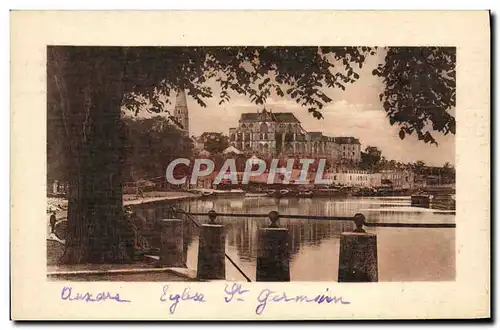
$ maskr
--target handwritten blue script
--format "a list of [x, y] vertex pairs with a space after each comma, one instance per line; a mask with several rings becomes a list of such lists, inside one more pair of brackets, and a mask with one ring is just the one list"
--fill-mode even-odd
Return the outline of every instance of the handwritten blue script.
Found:
[[330, 296], [328, 293], [329, 289], [327, 288], [325, 294], [321, 294], [309, 296], [305, 295], [288, 295], [284, 292], [278, 293], [274, 291], [267, 289], [263, 289], [260, 293], [257, 298], [258, 304], [256, 307], [255, 311], [257, 315], [261, 315], [265, 310], [268, 303], [311, 303], [320, 304], [324, 303], [329, 304], [350, 304], [349, 300], [344, 302], [343, 297], [337, 296]]
[[101, 302], [111, 300], [122, 303], [129, 303], [131, 300], [121, 299], [119, 292], [113, 295], [109, 292], [100, 292], [96, 294], [89, 292], [80, 292], [74, 293], [72, 287], [68, 287], [64, 286], [61, 291], [61, 300], [73, 301], [96, 302]]
[[237, 283], [233, 283], [232, 285], [226, 284], [225, 289], [225, 294], [227, 295], [224, 299], [226, 303], [228, 303], [234, 300], [237, 301], [244, 301], [243, 297], [242, 296], [250, 290], [243, 289], [242, 285]]
[[180, 301], [191, 301], [201, 303], [205, 303], [204, 297], [204, 293], [194, 292], [190, 292], [190, 288], [185, 288], [181, 294], [177, 293], [169, 294], [167, 292], [170, 286], [166, 285], [163, 285], [163, 291], [159, 301], [164, 302], [168, 301], [172, 303], [169, 308], [170, 314], [174, 314], [178, 305]]

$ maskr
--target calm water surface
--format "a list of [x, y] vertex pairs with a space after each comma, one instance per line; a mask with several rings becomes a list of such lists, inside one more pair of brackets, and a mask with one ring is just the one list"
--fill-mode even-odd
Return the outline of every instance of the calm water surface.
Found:
[[[267, 213], [275, 209], [281, 214], [352, 216], [359, 211], [366, 215], [367, 222], [416, 223], [454, 223], [456, 217], [452, 214], [436, 214], [433, 210], [411, 207], [409, 197], [350, 198], [342, 199], [318, 198], [303, 199], [293, 198], [275, 199], [267, 197], [256, 197], [252, 198], [232, 198], [186, 201], [176, 205], [189, 212], [206, 212], [214, 210], [220, 213]], [[370, 228], [366, 231], [377, 233], [378, 251], [379, 281], [447, 281], [455, 279], [455, 229], [387, 228]], [[280, 225], [289, 229], [291, 281], [337, 281], [338, 267], [340, 233], [352, 231], [355, 225], [350, 222], [290, 219], [280, 219]], [[226, 231], [226, 252], [243, 270], [251, 279], [255, 280], [257, 249], [257, 236], [258, 228], [268, 225], [268, 219], [218, 217], [217, 221], [225, 225]], [[187, 266], [192, 269], [197, 268], [198, 240], [198, 229], [186, 220], [184, 237], [187, 256]], [[230, 263], [226, 260], [226, 280], [245, 280]], [[193, 217], [201, 224], [209, 220], [205, 217]]]

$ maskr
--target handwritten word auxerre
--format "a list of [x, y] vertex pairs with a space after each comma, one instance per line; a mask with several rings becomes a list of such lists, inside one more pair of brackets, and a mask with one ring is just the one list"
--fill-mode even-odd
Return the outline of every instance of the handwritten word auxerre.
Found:
[[195, 292], [190, 292], [190, 288], [185, 288], [181, 294], [177, 293], [167, 294], [169, 287], [168, 285], [163, 285], [163, 291], [159, 301], [164, 302], [169, 301], [173, 303], [170, 304], [169, 311], [170, 314], [174, 314], [178, 305], [180, 301], [190, 301], [199, 303], [203, 303], [205, 302], [203, 293]]
[[111, 300], [122, 303], [129, 303], [131, 300], [121, 299], [119, 293], [115, 293], [114, 295], [109, 292], [98, 292], [97, 294], [89, 292], [80, 292], [74, 293], [72, 287], [64, 287], [61, 291], [61, 300], [73, 301], [96, 302], [101, 302]]

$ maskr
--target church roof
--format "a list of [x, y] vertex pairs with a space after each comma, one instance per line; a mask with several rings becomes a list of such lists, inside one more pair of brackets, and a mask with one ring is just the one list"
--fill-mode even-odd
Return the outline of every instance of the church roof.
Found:
[[323, 136], [322, 132], [307, 132], [307, 133], [310, 138], [314, 140], [319, 139], [321, 139]]
[[359, 140], [357, 138], [351, 137], [335, 137], [335, 143], [340, 144], [360, 144]]
[[299, 123], [300, 121], [296, 118], [294, 114], [290, 112], [281, 112], [275, 113], [264, 110], [259, 113], [244, 113], [241, 115], [240, 122], [252, 122], [268, 120], [273, 121], [280, 123]]
[[240, 121], [260, 121], [260, 114], [258, 113], [243, 113], [241, 116]]
[[291, 122], [298, 123], [299, 121], [295, 116], [293, 113], [287, 112], [283, 112], [281, 113], [273, 113], [274, 117], [276, 118], [278, 122], [284, 122], [289, 123]]

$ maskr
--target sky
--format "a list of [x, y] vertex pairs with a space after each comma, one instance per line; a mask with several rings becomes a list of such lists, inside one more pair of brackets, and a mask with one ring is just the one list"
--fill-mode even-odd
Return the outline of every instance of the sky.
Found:
[[[441, 166], [447, 162], [455, 165], [455, 136], [450, 134], [445, 136], [436, 131], [433, 135], [440, 145], [431, 145], [418, 140], [415, 136], [406, 136], [403, 141], [398, 137], [399, 126], [390, 126], [389, 121], [379, 99], [379, 95], [383, 90], [382, 80], [378, 77], [372, 75], [373, 69], [384, 60], [384, 55], [381, 51], [379, 54], [367, 58], [362, 69], [356, 69], [360, 76], [358, 81], [348, 86], [344, 92], [338, 88], [327, 88], [323, 91], [334, 100], [322, 109], [323, 119], [316, 119], [305, 108], [300, 106], [293, 100], [272, 95], [267, 100], [265, 108], [274, 112], [292, 112], [301, 122], [303, 128], [307, 131], [320, 131], [329, 136], [352, 136], [360, 139], [362, 151], [367, 146], [377, 146], [386, 158], [407, 163], [421, 160], [432, 166]], [[187, 104], [189, 111], [190, 135], [198, 136], [207, 131], [228, 134], [229, 128], [236, 127], [242, 113], [262, 111], [263, 106], [252, 104], [247, 97], [233, 93], [229, 102], [220, 105], [218, 96], [219, 90], [215, 82], [211, 83], [215, 97], [206, 100], [207, 108], [200, 107], [195, 100], [187, 96]], [[173, 104], [176, 99], [171, 96]]]

